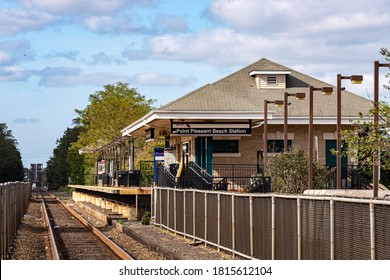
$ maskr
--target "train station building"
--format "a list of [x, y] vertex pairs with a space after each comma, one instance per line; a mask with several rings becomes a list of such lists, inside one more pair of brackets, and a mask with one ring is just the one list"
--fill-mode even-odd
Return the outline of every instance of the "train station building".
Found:
[[[336, 158], [331, 149], [336, 149], [337, 87], [279, 64], [264, 58], [221, 79], [194, 90], [151, 112], [121, 130], [122, 137], [96, 150], [100, 154], [96, 164], [95, 186], [74, 186], [77, 190], [75, 201], [91, 201], [95, 204], [110, 208], [120, 208], [131, 219], [139, 219], [145, 211], [151, 210], [152, 192], [152, 185], [159, 187], [190, 188], [245, 192], [257, 192], [252, 178], [261, 178], [261, 192], [267, 192], [264, 186], [270, 187], [270, 183], [264, 175], [264, 163], [275, 154], [284, 152], [285, 148], [293, 152], [301, 149], [308, 155], [309, 146], [313, 146], [312, 159], [329, 168], [336, 167]], [[153, 172], [148, 184], [141, 183], [140, 177], [144, 176], [142, 168], [134, 170], [134, 147], [132, 143], [134, 137], [140, 137], [148, 141], [159, 139], [165, 140], [165, 148], [155, 148]], [[351, 126], [350, 121], [358, 118], [359, 113], [365, 114], [372, 105], [371, 101], [343, 89], [341, 93], [341, 128], [345, 129]], [[342, 166], [358, 164], [352, 159], [343, 157]], [[349, 179], [343, 174], [343, 187], [347, 187]], [[313, 92], [312, 107], [308, 97]], [[309, 126], [312, 128], [313, 136], [309, 138]], [[309, 115], [310, 111], [313, 123], [309, 125]], [[318, 89], [327, 89], [325, 95]], [[104, 200], [99, 199], [104, 194]]]
[[[324, 95], [320, 92], [314, 92], [312, 109], [313, 119], [313, 160], [330, 167], [336, 166], [336, 157], [331, 151], [336, 148], [336, 108], [337, 88], [332, 85], [264, 58], [221, 79], [194, 90], [171, 102], [147, 114], [122, 130], [122, 136], [144, 137], [148, 140], [160, 138], [170, 140], [164, 151], [165, 166], [175, 162], [195, 163], [212, 175], [216, 175], [217, 170], [221, 170], [222, 165], [238, 166], [247, 164], [255, 165], [263, 155], [267, 158], [284, 151], [284, 138], [287, 134], [288, 151], [303, 149], [307, 154], [309, 146], [309, 88], [333, 88], [333, 94]], [[369, 100], [347, 91], [342, 91], [341, 101], [342, 107], [341, 121], [342, 129], [349, 127], [351, 120], [357, 119], [359, 113], [365, 114], [373, 104]], [[301, 101], [290, 96], [286, 113], [283, 107], [276, 106], [283, 100], [286, 93], [293, 95], [304, 92], [306, 98]], [[343, 165], [356, 164], [352, 159], [343, 158]], [[284, 133], [285, 116], [288, 123], [288, 132]]]

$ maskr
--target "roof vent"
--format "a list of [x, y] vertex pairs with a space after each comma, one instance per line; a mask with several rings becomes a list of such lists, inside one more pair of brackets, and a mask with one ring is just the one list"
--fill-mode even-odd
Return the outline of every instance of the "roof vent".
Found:
[[286, 76], [287, 74], [291, 74], [291, 71], [252, 71], [248, 74], [255, 78], [257, 88], [260, 89], [266, 88], [269, 89], [286, 89]]

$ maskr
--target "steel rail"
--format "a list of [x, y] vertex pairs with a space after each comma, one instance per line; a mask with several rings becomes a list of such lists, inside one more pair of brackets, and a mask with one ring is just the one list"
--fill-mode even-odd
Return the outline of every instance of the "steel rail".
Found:
[[43, 196], [41, 194], [42, 206], [44, 218], [48, 228], [49, 241], [50, 249], [53, 261], [54, 260], [60, 260], [60, 257], [58, 251], [57, 244], [55, 240], [53, 229], [48, 215], [45, 201]]
[[125, 251], [110, 239], [103, 233], [86, 220], [70, 207], [60, 199], [52, 194], [50, 194], [51, 196], [61, 203], [62, 206], [66, 209], [76, 218], [87, 228], [93, 233], [112, 250], [117, 256], [123, 260], [134, 260], [134, 258]]

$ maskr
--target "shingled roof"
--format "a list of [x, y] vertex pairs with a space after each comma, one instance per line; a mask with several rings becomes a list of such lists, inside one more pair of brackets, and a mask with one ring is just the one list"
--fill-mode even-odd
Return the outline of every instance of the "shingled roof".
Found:
[[[332, 96], [324, 96], [320, 93], [315, 92], [314, 97], [314, 116], [319, 117], [336, 117], [336, 88], [334, 86], [264, 58], [235, 72], [211, 84], [208, 84], [185, 95], [161, 107], [159, 110], [170, 111], [263, 111], [264, 99], [271, 100], [282, 100], [286, 91], [290, 93], [303, 92], [308, 96], [309, 92], [309, 86], [320, 87], [334, 87]], [[289, 71], [286, 77], [286, 89], [277, 89], [257, 88], [254, 77], [248, 75], [253, 71]], [[372, 106], [371, 101], [362, 97], [347, 91], [342, 91], [342, 117], [356, 117], [360, 111], [363, 115]], [[307, 97], [304, 101], [297, 101], [293, 98], [290, 98], [291, 106], [289, 106], [289, 116], [302, 117], [307, 117], [309, 109], [309, 102]], [[283, 116], [283, 108], [277, 108], [273, 107], [274, 112], [273, 117]]]

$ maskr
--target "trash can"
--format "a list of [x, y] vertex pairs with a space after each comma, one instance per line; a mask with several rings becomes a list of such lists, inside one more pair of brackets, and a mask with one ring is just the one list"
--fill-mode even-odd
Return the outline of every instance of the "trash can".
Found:
[[271, 177], [265, 176], [263, 178], [262, 176], [263, 183], [262, 181], [262, 186], [260, 190], [261, 193], [266, 193], [271, 192]]
[[135, 186], [139, 187], [140, 185], [140, 179], [141, 175], [140, 170], [130, 170], [128, 174], [129, 178], [128, 183], [129, 181], [129, 186]]
[[127, 171], [118, 171], [118, 185], [121, 186], [128, 186], [129, 176], [129, 172]]

